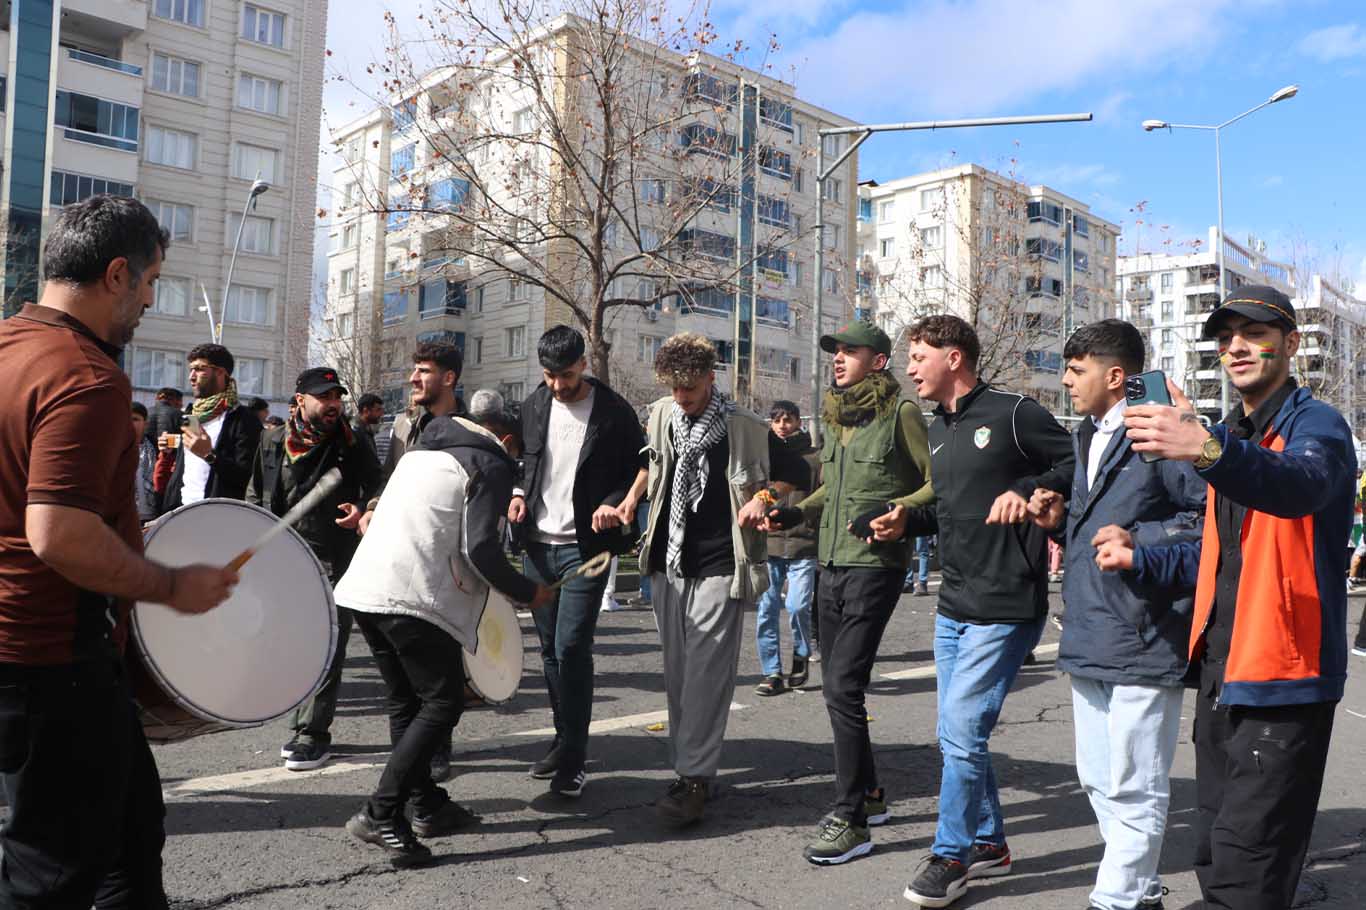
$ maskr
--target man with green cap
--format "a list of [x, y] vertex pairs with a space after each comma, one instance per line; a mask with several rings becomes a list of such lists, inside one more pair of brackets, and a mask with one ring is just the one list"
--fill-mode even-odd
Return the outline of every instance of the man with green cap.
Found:
[[773, 509], [762, 527], [774, 531], [805, 520], [819, 521], [817, 548], [819, 579], [817, 600], [824, 695], [835, 741], [836, 797], [834, 808], [819, 824], [817, 837], [805, 850], [804, 856], [814, 864], [840, 864], [872, 850], [869, 827], [889, 819], [885, 792], [877, 782], [865, 704], [865, 692], [882, 635], [901, 594], [911, 552], [909, 541], [875, 542], [869, 524], [896, 504], [912, 508], [933, 501], [926, 424], [918, 406], [902, 397], [900, 385], [887, 369], [892, 346], [888, 335], [873, 325], [856, 321], [819, 340], [823, 350], [833, 355], [833, 383], [823, 400], [822, 485], [793, 509]]

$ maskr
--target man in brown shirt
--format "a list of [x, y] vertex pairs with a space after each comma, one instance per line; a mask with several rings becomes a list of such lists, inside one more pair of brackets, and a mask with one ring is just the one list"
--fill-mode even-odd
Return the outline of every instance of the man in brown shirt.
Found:
[[64, 209], [51, 230], [44, 253], [42, 297], [0, 325], [0, 382], [9, 403], [0, 412], [0, 778], [11, 813], [0, 835], [0, 909], [45, 907], [166, 908], [159, 855], [165, 838], [159, 777], [129, 694], [121, 659], [131, 605], [138, 600], [164, 603], [183, 613], [205, 612], [226, 599], [237, 576], [226, 569], [201, 565], [173, 569], [145, 560], [132, 488], [139, 448], [130, 423], [131, 386], [115, 360], [150, 304], [168, 239], [148, 209], [133, 199], [97, 196]]

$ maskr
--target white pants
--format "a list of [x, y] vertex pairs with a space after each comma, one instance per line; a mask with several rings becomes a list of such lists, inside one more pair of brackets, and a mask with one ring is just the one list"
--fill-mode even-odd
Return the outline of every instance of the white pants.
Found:
[[1157, 872], [1170, 799], [1169, 777], [1179, 734], [1183, 688], [1177, 687], [1115, 684], [1072, 676], [1077, 773], [1095, 814], [1106, 847], [1089, 903], [1102, 910], [1132, 910], [1141, 900], [1159, 898], [1162, 892]]

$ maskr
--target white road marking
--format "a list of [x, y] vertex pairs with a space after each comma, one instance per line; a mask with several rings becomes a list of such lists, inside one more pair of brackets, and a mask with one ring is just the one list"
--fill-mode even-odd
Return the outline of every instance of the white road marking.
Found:
[[[653, 723], [666, 722], [668, 715], [666, 710], [624, 716], [591, 722], [589, 730], [590, 734], [608, 732], [638, 726], [642, 727]], [[553, 727], [519, 732], [510, 735], [522, 737], [536, 737], [553, 736], [557, 731]], [[746, 706], [732, 701], [729, 711], [743, 710]]]
[[[936, 674], [936, 667], [932, 664], [926, 666], [916, 667], [904, 670], [881, 674], [879, 678], [891, 680], [898, 680], [928, 678], [934, 678]], [[1040, 645], [1034, 649], [1034, 654], [1038, 657], [1054, 654], [1058, 651], [1058, 644]]]
[[1362, 714], [1351, 710], [1352, 709], [1345, 709], [1348, 713], [1358, 718], [1366, 719], [1366, 714]]

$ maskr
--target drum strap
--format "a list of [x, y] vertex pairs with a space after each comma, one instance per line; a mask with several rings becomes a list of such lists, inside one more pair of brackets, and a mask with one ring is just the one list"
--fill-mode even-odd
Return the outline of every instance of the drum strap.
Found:
[[113, 599], [108, 596], [85, 590], [78, 592], [76, 611], [76, 621], [72, 646], [74, 661], [119, 660], [119, 653], [112, 634], [117, 624], [117, 608]]

